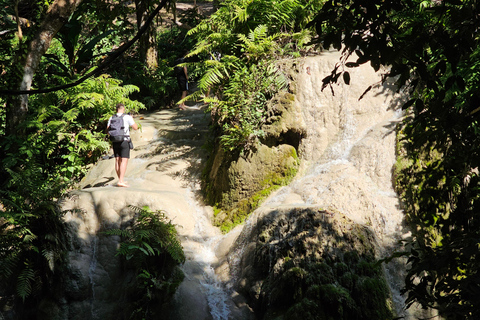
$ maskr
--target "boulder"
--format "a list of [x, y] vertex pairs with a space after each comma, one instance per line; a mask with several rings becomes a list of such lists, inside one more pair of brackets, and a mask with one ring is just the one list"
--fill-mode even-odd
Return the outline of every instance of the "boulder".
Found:
[[380, 266], [376, 264], [375, 253], [375, 236], [369, 228], [355, 223], [340, 213], [329, 211], [316, 207], [290, 208], [258, 210], [249, 218], [250, 226], [244, 230], [240, 238], [245, 240], [240, 243], [242, 253], [234, 280], [234, 288], [246, 297], [249, 305], [255, 312], [258, 319], [358, 319], [381, 320], [393, 318], [393, 307], [389, 290]]

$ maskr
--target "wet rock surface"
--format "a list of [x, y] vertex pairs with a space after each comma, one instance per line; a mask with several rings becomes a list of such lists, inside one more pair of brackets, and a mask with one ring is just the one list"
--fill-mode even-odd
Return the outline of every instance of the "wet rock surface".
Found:
[[[121, 238], [102, 234], [107, 229], [124, 227], [135, 217], [131, 206], [138, 207], [148, 206], [152, 210], [162, 210], [177, 228], [187, 259], [182, 268], [186, 276], [179, 288], [168, 314], [164, 314], [164, 319], [187, 320], [201, 320], [212, 319], [212, 311], [217, 308], [215, 299], [210, 299], [209, 285], [217, 285], [214, 278], [208, 279], [208, 273], [214, 274], [210, 265], [217, 260], [210, 248], [215, 246], [206, 241], [216, 241], [221, 232], [210, 224], [211, 210], [201, 204], [199, 179], [205, 156], [202, 147], [208, 133], [209, 115], [201, 108], [192, 107], [185, 111], [165, 110], [137, 116], [135, 120], [141, 125], [141, 130], [131, 133], [134, 145], [125, 178], [130, 188], [117, 187], [113, 158], [99, 161], [90, 171], [80, 184], [80, 189], [72, 193], [70, 198], [64, 201], [63, 209], [69, 211], [65, 217], [71, 229], [71, 248], [65, 286], [65, 299], [59, 319], [117, 319], [125, 304], [125, 293], [131, 284], [133, 274], [123, 273], [121, 259], [115, 255]], [[226, 300], [222, 288], [218, 288], [220, 296], [217, 300]], [[232, 304], [230, 313], [236, 314], [234, 302], [222, 302]]]
[[375, 238], [371, 230], [367, 227], [355, 223], [341, 214], [313, 207], [287, 208], [265, 210], [257, 210], [249, 220], [251, 228], [246, 228], [240, 238], [244, 239], [242, 256], [239, 262], [237, 283], [238, 289], [243, 295], [247, 296], [259, 319], [309, 319], [314, 314], [316, 319], [391, 319], [393, 315], [390, 294], [381, 267], [375, 264]]

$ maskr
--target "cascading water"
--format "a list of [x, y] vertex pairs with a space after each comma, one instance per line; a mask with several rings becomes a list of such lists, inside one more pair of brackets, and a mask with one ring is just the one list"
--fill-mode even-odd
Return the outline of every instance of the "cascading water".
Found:
[[[192, 190], [196, 187], [189, 187], [188, 192], [186, 196], [187, 202], [192, 209], [193, 217], [195, 222], [194, 229], [194, 237], [190, 238], [186, 238], [182, 241], [187, 257], [187, 261], [182, 268], [185, 274], [186, 280], [186, 288], [181, 287], [175, 298], [178, 309], [182, 309], [187, 305], [199, 307], [198, 300], [198, 296], [188, 302], [184, 300], [188, 297], [188, 291], [192, 289], [201, 294], [205, 297], [205, 301], [200, 303], [200, 305], [207, 304], [201, 309], [206, 308], [205, 312], [207, 317], [213, 320], [228, 320], [230, 314], [229, 297], [222, 284], [216, 276], [214, 266], [218, 260], [214, 251], [216, 244], [222, 237], [218, 230], [212, 226], [210, 221], [207, 216], [203, 207], [195, 200], [194, 196], [197, 190]], [[187, 314], [178, 311], [171, 315], [171, 319], [201, 319], [206, 316], [198, 316], [198, 310], [193, 310], [193, 316], [190, 310]]]

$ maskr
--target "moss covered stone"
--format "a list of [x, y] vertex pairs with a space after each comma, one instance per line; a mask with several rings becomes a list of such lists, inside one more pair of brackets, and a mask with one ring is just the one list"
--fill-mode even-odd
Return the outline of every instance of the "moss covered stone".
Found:
[[[348, 320], [352, 319], [385, 320], [394, 318], [389, 289], [384, 278], [381, 267], [376, 263], [375, 254], [374, 237], [367, 227], [360, 226], [339, 213], [332, 213], [316, 208], [289, 208], [254, 214], [260, 215], [248, 238], [250, 243], [242, 259], [242, 265], [252, 266], [241, 271], [238, 284], [238, 290], [250, 298], [249, 302], [259, 319], [283, 319]], [[255, 285], [255, 295], [251, 294]]]
[[[273, 191], [277, 189], [281, 186], [287, 185], [293, 178], [297, 172], [299, 164], [299, 160], [294, 147], [290, 145], [282, 145], [271, 147], [264, 145], [259, 145], [257, 149], [245, 156], [241, 156], [236, 160], [228, 163], [219, 160], [214, 170], [212, 169], [210, 178], [212, 182], [211, 186], [216, 188], [216, 192], [211, 195], [213, 201], [216, 205], [214, 221], [217, 226], [220, 226], [223, 231], [227, 231], [236, 225], [244, 221], [248, 214], [257, 208], [260, 203]], [[223, 151], [219, 157], [225, 158]]]
[[301, 140], [305, 134], [305, 125], [302, 120], [301, 111], [292, 92], [279, 92], [268, 104], [268, 108], [262, 129], [264, 134], [255, 145], [247, 150], [232, 152], [225, 152], [218, 144], [213, 147], [213, 155], [208, 163], [204, 177], [206, 198], [207, 202], [216, 208], [214, 223], [224, 231], [227, 231], [244, 220], [270, 193], [280, 187], [289, 183], [297, 173], [299, 162], [297, 151]]

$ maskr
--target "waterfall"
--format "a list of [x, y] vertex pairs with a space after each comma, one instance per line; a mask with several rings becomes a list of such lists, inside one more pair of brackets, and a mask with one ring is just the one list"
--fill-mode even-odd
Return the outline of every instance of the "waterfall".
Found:
[[[223, 237], [217, 229], [212, 227], [211, 222], [206, 215], [203, 209], [194, 198], [194, 187], [190, 187], [187, 194], [188, 198], [187, 203], [194, 209], [195, 223], [195, 234], [197, 239], [194, 248], [189, 241], [185, 245], [185, 251], [191, 253], [191, 263], [196, 264], [202, 273], [199, 282], [205, 295], [208, 306], [209, 312], [213, 320], [228, 320], [230, 313], [229, 304], [228, 302], [230, 299], [222, 283], [215, 273], [214, 265], [218, 261], [215, 252], [216, 243]], [[189, 272], [189, 268], [182, 269], [191, 280], [195, 275], [195, 271], [193, 274]]]
[[[404, 214], [393, 187], [392, 174], [395, 163], [396, 125], [401, 121], [402, 113], [400, 106], [403, 99], [402, 95], [393, 92], [391, 83], [380, 84], [380, 75], [367, 66], [349, 70], [352, 81], [351, 85], [333, 85], [334, 96], [329, 89], [321, 91], [322, 79], [331, 72], [333, 66], [339, 59], [339, 52], [327, 52], [319, 56], [305, 58], [300, 65], [296, 88], [297, 104], [300, 108], [306, 133], [299, 147], [299, 155], [302, 160], [302, 167], [296, 178], [289, 186], [283, 187], [263, 203], [259, 211], [265, 208], [298, 207], [311, 206], [324, 208], [333, 212], [341, 212], [357, 223], [368, 226], [374, 233], [378, 243], [377, 254], [380, 259], [389, 256], [394, 250], [399, 249], [398, 241], [410, 235], [404, 226]], [[413, 319], [413, 315], [405, 310], [405, 298], [400, 293], [405, 273], [405, 260], [397, 260], [384, 266], [385, 275], [390, 288], [397, 315], [406, 319]], [[373, 89], [361, 100], [357, 100], [369, 85], [374, 85]], [[234, 256], [240, 256], [243, 249], [240, 244]], [[244, 228], [250, 228], [251, 223], [248, 219]], [[304, 72], [309, 67], [310, 73]]]

